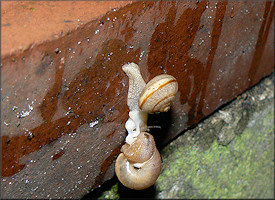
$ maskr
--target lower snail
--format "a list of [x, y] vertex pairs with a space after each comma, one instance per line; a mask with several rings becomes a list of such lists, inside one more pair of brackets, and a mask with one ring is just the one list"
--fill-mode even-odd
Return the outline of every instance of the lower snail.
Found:
[[145, 189], [154, 184], [161, 172], [161, 157], [155, 143], [153, 136], [145, 131], [147, 130], [147, 121], [149, 113], [160, 112], [167, 112], [170, 108], [172, 102], [178, 90], [178, 84], [176, 80], [173, 76], [165, 74], [159, 75], [155, 77], [146, 84], [141, 75], [139, 66], [133, 62], [122, 66], [122, 68], [129, 78], [129, 87], [127, 100], [127, 104], [129, 108], [129, 118], [125, 125], [128, 134], [126, 138], [126, 144], [122, 146], [121, 153], [116, 160], [115, 169], [116, 174], [120, 182], [125, 186], [132, 189], [139, 190]]
[[158, 177], [160, 173], [161, 169], [161, 158], [159, 152], [156, 147], [154, 141], [153, 136], [146, 132], [141, 132], [137, 138], [131, 145], [127, 144], [123, 145], [121, 149], [122, 153], [118, 157], [116, 161], [115, 168], [116, 174], [120, 182], [127, 187], [132, 189], [139, 190], [145, 189], [149, 187], [154, 184]]

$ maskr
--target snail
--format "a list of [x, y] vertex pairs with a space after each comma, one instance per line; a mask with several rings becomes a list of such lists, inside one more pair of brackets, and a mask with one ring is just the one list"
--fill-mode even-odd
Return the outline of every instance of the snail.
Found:
[[125, 72], [129, 79], [129, 87], [127, 99], [127, 104], [129, 108], [129, 118], [124, 125], [128, 133], [128, 134], [125, 140], [126, 144], [121, 147], [121, 152], [116, 161], [115, 168], [116, 175], [122, 184], [132, 189], [139, 190], [149, 187], [156, 181], [161, 171], [161, 157], [155, 143], [153, 136], [146, 132], [147, 126], [148, 114], [156, 112], [167, 112], [170, 108], [172, 102], [178, 90], [178, 84], [176, 80], [173, 76], [165, 74], [159, 75], [155, 77], [146, 84], [140, 72], [140, 69], [138, 65], [134, 63], [130, 63], [122, 66], [122, 70]]
[[127, 104], [130, 110], [129, 114], [129, 118], [126, 123], [125, 126], [128, 132], [128, 136], [126, 138], [126, 143], [132, 143], [139, 133], [147, 130], [147, 125], [148, 113], [159, 112], [167, 112], [170, 108], [172, 101], [173, 101], [178, 90], [178, 84], [176, 80], [173, 76], [166, 74], [159, 75], [155, 77], [150, 81], [146, 84], [140, 72], [140, 69], [138, 65], [134, 63], [130, 63], [122, 66], [122, 70], [126, 73], [129, 78], [129, 87], [127, 100]]
[[133, 189], [137, 190], [141, 190], [149, 187], [154, 184], [158, 177], [160, 173], [161, 169], [161, 158], [159, 153], [157, 149], [152, 135], [146, 132], [141, 132], [138, 136], [136, 140], [130, 145], [126, 143], [121, 149], [122, 153], [118, 157], [116, 161], [115, 167], [115, 171], [118, 178], [121, 183], [127, 187]]

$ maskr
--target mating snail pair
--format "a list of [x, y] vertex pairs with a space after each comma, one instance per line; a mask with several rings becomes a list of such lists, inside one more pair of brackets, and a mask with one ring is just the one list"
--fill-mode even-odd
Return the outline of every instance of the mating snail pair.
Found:
[[129, 108], [129, 118], [125, 124], [128, 134], [126, 138], [126, 144], [122, 146], [121, 151], [122, 152], [118, 157], [116, 161], [115, 168], [116, 174], [120, 182], [126, 187], [137, 190], [141, 190], [149, 187], [155, 183], [161, 171], [161, 157], [155, 143], [153, 136], [146, 132], [147, 128], [148, 113], [161, 112], [167, 112], [170, 108], [172, 102], [178, 90], [178, 84], [176, 80], [173, 76], [165, 74], [159, 75], [155, 77], [146, 84], [141, 75], [139, 66], [133, 62], [122, 66], [122, 68], [129, 78], [129, 87], [127, 100], [127, 104]]

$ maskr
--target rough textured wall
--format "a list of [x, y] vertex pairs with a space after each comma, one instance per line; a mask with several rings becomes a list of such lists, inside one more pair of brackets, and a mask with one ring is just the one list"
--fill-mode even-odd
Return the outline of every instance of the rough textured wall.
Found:
[[230, 2], [224, 1], [174, 2], [136, 2], [111, 11], [86, 23], [56, 39], [33, 45], [26, 50], [2, 57], [1, 97], [2, 161], [2, 196], [8, 198], [32, 198], [81, 197], [88, 191], [96, 188], [114, 175], [114, 162], [126, 135], [124, 124], [128, 117], [128, 108], [126, 104], [128, 79], [121, 69], [122, 65], [128, 62], [134, 62], [140, 65], [142, 73], [146, 81], [161, 73], [169, 73], [179, 80], [179, 91], [171, 110], [165, 114], [150, 116], [149, 124], [162, 126], [162, 130], [152, 130], [158, 145], [164, 144], [188, 127], [194, 124], [214, 111], [272, 72], [274, 64], [274, 35], [273, 16], [274, 2]]

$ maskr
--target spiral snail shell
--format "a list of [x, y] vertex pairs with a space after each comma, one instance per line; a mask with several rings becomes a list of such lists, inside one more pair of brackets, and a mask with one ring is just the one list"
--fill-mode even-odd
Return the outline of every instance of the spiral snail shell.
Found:
[[178, 85], [177, 80], [172, 76], [167, 74], [163, 74], [155, 77], [147, 83], [145, 87], [143, 89], [140, 94], [139, 101], [139, 106], [141, 110], [147, 113], [160, 112], [167, 112], [170, 108], [172, 102], [178, 90]]
[[123, 145], [121, 149], [122, 153], [118, 157], [116, 161], [115, 167], [115, 171], [118, 178], [121, 183], [127, 187], [133, 189], [137, 190], [141, 190], [149, 187], [154, 184], [159, 175], [161, 171], [161, 158], [159, 152], [156, 147], [154, 139], [152, 135], [146, 132], [143, 132], [138, 135], [137, 139], [130, 145], [128, 144]]

